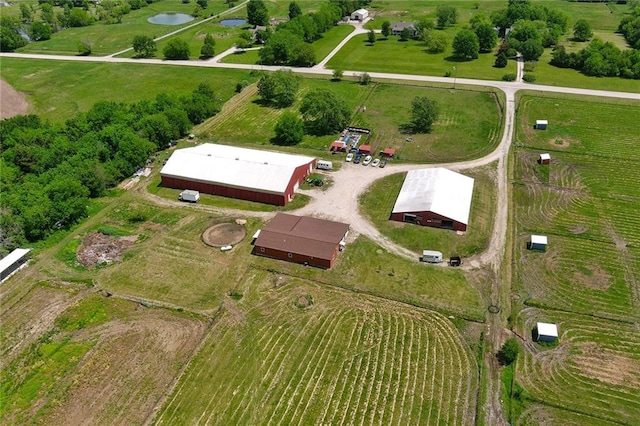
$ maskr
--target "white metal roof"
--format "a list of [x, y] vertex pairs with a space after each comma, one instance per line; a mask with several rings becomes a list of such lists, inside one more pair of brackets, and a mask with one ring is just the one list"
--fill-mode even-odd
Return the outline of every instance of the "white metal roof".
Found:
[[538, 335], [550, 336], [558, 338], [558, 333], [556, 324], [538, 322], [537, 325]]
[[531, 235], [531, 240], [529, 241], [533, 244], [538, 244], [547, 245], [547, 236], [537, 235]]
[[442, 257], [442, 253], [440, 251], [428, 250], [423, 250], [423, 256], [438, 256]]
[[542, 153], [541, 155], [540, 153], [540, 159], [543, 160], [549, 160], [551, 159], [550, 154], [546, 153]]
[[406, 177], [393, 209], [393, 213], [429, 211], [464, 224], [468, 224], [474, 184], [474, 179], [449, 170], [444, 168], [430, 168], [409, 171]]
[[195, 181], [220, 184], [225, 186], [283, 194], [291, 180], [294, 170], [298, 167], [309, 164], [316, 159], [311, 157], [236, 147], [232, 146], [206, 143], [193, 147], [176, 150], [171, 156], [161, 171], [162, 176], [181, 178]]
[[548, 124], [548, 120], [536, 120], [536, 124]]
[[4, 272], [7, 269], [17, 261], [19, 260], [32, 250], [30, 249], [23, 249], [19, 248], [14, 250], [6, 256], [0, 260], [0, 272]]
[[368, 14], [368, 10], [363, 8], [362, 8], [360, 9], [359, 9], [353, 12], [353, 14], [359, 14], [361, 15]]

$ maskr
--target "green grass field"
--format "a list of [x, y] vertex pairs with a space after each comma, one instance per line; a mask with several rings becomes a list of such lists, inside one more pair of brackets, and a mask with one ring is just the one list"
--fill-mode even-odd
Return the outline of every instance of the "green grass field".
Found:
[[[380, 39], [372, 46], [367, 43], [367, 34], [354, 37], [328, 62], [327, 67], [334, 69], [413, 74], [443, 76], [447, 73], [460, 78], [474, 78], [492, 80], [500, 80], [504, 74], [516, 72], [516, 66], [514, 61], [509, 61], [508, 67], [501, 69], [492, 67], [495, 61], [494, 53], [481, 54], [479, 59], [470, 61], [461, 61], [451, 56], [451, 46], [443, 53], [435, 54], [427, 53], [423, 42], [412, 40], [405, 42], [398, 41], [398, 37], [390, 36], [388, 40]], [[448, 29], [447, 34], [451, 41], [456, 32]]]
[[[520, 95], [516, 133], [514, 195], [516, 208], [514, 212], [516, 236], [514, 241], [515, 275], [513, 286], [516, 309], [523, 308], [518, 317], [517, 331], [528, 341], [535, 321], [559, 323], [560, 345], [543, 351], [537, 344], [527, 343], [517, 369], [517, 379], [524, 389], [527, 407], [523, 412], [522, 424], [531, 424], [549, 409], [551, 417], [564, 424], [607, 424], [611, 422], [631, 425], [640, 409], [640, 381], [640, 342], [635, 328], [640, 316], [637, 278], [640, 271], [640, 233], [636, 227], [637, 212], [640, 207], [640, 181], [633, 172], [640, 158], [635, 145], [640, 126], [636, 116], [640, 103], [635, 101], [527, 93]], [[541, 234], [550, 237], [547, 252], [525, 250], [529, 234]], [[543, 116], [551, 121], [547, 131], [532, 130], [532, 123]], [[540, 152], [549, 152], [552, 158], [550, 166], [540, 166], [536, 161]]]
[[468, 231], [463, 237], [451, 231], [397, 222], [389, 220], [392, 210], [406, 174], [398, 174], [389, 176], [378, 181], [370, 187], [360, 200], [361, 210], [376, 226], [382, 233], [397, 243], [417, 253], [421, 253], [425, 248], [442, 251], [445, 257], [456, 255], [467, 257], [481, 252], [487, 247], [492, 227], [492, 220], [495, 208], [492, 202], [495, 198], [495, 184], [491, 177], [494, 167], [465, 171], [461, 173], [474, 178], [474, 193]]
[[[121, 24], [108, 25], [102, 22], [97, 22], [87, 27], [69, 28], [54, 34], [50, 40], [31, 43], [18, 51], [33, 53], [73, 55], [78, 53], [78, 42], [87, 41], [92, 44], [92, 54], [97, 56], [106, 55], [131, 47], [134, 36], [139, 35], [158, 37], [197, 22], [196, 20], [180, 25], [159, 25], [148, 22], [148, 18], [159, 13], [173, 12], [191, 14], [195, 7], [194, 3], [184, 4], [179, 0], [161, 0], [138, 10], [132, 11], [123, 17]], [[219, 13], [227, 9], [224, 3], [211, 1], [205, 11], [206, 16]]]
[[204, 82], [209, 83], [224, 102], [233, 96], [236, 82], [243, 80], [253, 80], [247, 71], [185, 68], [172, 66], [152, 66], [141, 64], [124, 64], [88, 63], [2, 58], [2, 77], [17, 90], [27, 95], [27, 100], [31, 105], [31, 111], [53, 121], [63, 121], [69, 119], [75, 113], [88, 110], [94, 103], [102, 100], [120, 102], [134, 102], [144, 99], [154, 99], [157, 94], [165, 92], [188, 93]]
[[156, 417], [157, 424], [192, 423], [197, 420], [214, 424], [308, 424], [315, 423], [338, 424], [372, 423], [391, 424], [473, 424], [476, 377], [476, 365], [472, 355], [451, 323], [436, 312], [410, 309], [391, 302], [383, 303], [366, 296], [356, 296], [289, 277], [254, 271], [244, 282], [244, 297], [238, 302], [227, 300], [227, 305], [231, 305], [209, 335], [202, 350], [178, 385], [168, 404]]

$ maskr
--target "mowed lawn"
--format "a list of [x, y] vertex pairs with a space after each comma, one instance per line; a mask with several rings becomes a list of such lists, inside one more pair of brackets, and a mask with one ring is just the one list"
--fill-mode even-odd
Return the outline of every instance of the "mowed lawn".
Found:
[[[32, 43], [18, 50], [21, 52], [51, 54], [73, 55], [78, 53], [78, 45], [82, 40], [90, 43], [92, 47], [92, 55], [98, 56], [111, 54], [127, 48], [131, 47], [134, 36], [139, 35], [144, 35], [156, 38], [197, 22], [199, 18], [181, 25], [159, 25], [148, 22], [148, 18], [160, 13], [180, 13], [191, 14], [195, 7], [194, 3], [185, 4], [178, 0], [160, 0], [123, 16], [122, 23], [107, 25], [102, 20], [86, 27], [70, 28], [53, 34], [50, 40]], [[223, 3], [210, 1], [205, 12], [207, 16], [224, 11], [227, 7]]]
[[[533, 401], [567, 410], [552, 417], [577, 420], [589, 416], [595, 417], [594, 422], [619, 422], [632, 425], [640, 409], [640, 343], [635, 325], [640, 317], [640, 301], [637, 296], [640, 270], [640, 233], [637, 226], [637, 213], [640, 209], [640, 179], [634, 172], [640, 158], [636, 145], [640, 129], [637, 113], [640, 102], [600, 98], [581, 98], [573, 96], [527, 93], [520, 97], [517, 119], [514, 180], [515, 222], [513, 290], [516, 310], [520, 309], [517, 325], [519, 334], [529, 341], [536, 321], [558, 323], [561, 343], [556, 348], [525, 344], [525, 353], [518, 363], [516, 380]], [[548, 235], [549, 245], [545, 252], [526, 250], [526, 244], [531, 234]], [[532, 130], [535, 119], [549, 119], [548, 131]], [[538, 165], [536, 161], [541, 152], [550, 152], [551, 165]], [[523, 407], [526, 417], [531, 416], [528, 401]]]
[[199, 355], [194, 359], [155, 420], [157, 424], [190, 424], [198, 422], [220, 425], [245, 424], [474, 424], [478, 364], [451, 322], [437, 313], [316, 285], [303, 280], [264, 271], [253, 271], [242, 283], [243, 297], [237, 301], [227, 299], [225, 312], [212, 329]]
[[[396, 148], [396, 158], [405, 161], [424, 162], [428, 163], [461, 161], [481, 157], [493, 151], [500, 141], [502, 127], [501, 112], [504, 103], [496, 93], [490, 91], [435, 88], [382, 84], [375, 86], [364, 102], [364, 108], [360, 109], [354, 119], [353, 124], [371, 129], [374, 134], [368, 142], [375, 153], [387, 147]], [[404, 128], [411, 122], [411, 101], [417, 97], [426, 97], [436, 102], [440, 111], [431, 133], [423, 134], [414, 134]]]
[[70, 118], [75, 113], [88, 110], [95, 103], [101, 100], [119, 102], [136, 102], [143, 99], [153, 100], [157, 94], [165, 92], [180, 93], [189, 93], [201, 83], [210, 83], [219, 98], [225, 101], [234, 95], [235, 85], [242, 80], [253, 80], [248, 71], [239, 70], [198, 69], [187, 67], [165, 66], [152, 66], [141, 64], [125, 64], [89, 63], [2, 58], [2, 77], [17, 90], [27, 95], [27, 100], [31, 106], [31, 111], [53, 121], [63, 121]]
[[467, 233], [462, 236], [452, 231], [393, 221], [389, 220], [398, 194], [404, 181], [405, 173], [397, 174], [386, 177], [374, 183], [361, 198], [360, 202], [361, 210], [376, 226], [381, 232], [395, 242], [415, 252], [417, 257], [425, 249], [442, 251], [445, 258], [456, 255], [466, 257], [482, 252], [487, 248], [492, 228], [495, 209], [495, 183], [491, 176], [495, 171], [495, 165], [483, 168], [459, 172], [475, 179], [469, 224]]
[[[353, 38], [328, 62], [327, 67], [332, 69], [353, 70], [375, 72], [398, 73], [440, 76], [450, 73], [452, 77], [494, 80], [500, 80], [505, 73], [516, 73], [516, 64], [511, 60], [506, 68], [493, 68], [496, 57], [493, 53], [481, 54], [479, 58], [475, 60], [463, 61], [453, 57], [450, 44], [444, 53], [431, 54], [427, 52], [423, 41], [410, 40], [405, 42], [399, 41], [398, 37], [391, 36], [386, 41], [380, 35], [378, 40], [371, 46], [367, 41], [367, 35], [363, 34]], [[446, 30], [450, 42], [455, 35], [455, 31]]]

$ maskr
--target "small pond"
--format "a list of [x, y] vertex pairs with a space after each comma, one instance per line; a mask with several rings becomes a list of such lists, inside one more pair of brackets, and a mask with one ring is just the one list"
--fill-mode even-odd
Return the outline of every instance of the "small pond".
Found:
[[187, 14], [181, 13], [161, 13], [148, 18], [148, 22], [155, 24], [166, 25], [178, 25], [186, 23], [196, 19], [192, 16]]
[[227, 19], [219, 21], [221, 22], [219, 23], [224, 26], [230, 26], [228, 27], [245, 25], [247, 23], [246, 19]]

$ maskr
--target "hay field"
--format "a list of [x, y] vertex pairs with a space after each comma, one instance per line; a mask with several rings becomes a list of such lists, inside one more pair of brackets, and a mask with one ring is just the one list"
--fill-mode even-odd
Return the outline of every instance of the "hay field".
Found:
[[413, 309], [391, 302], [384, 302], [266, 272], [250, 274], [243, 285], [244, 297], [238, 301], [227, 300], [225, 313], [209, 335], [205, 344], [156, 420], [156, 424], [380, 424], [474, 424], [477, 364], [455, 328], [445, 317], [432, 311]]
[[[637, 119], [639, 102], [527, 93], [522, 95], [518, 113], [517, 140], [513, 152], [515, 176], [514, 181], [515, 216], [513, 297], [516, 313], [515, 330], [523, 340], [524, 353], [516, 367], [516, 381], [524, 390], [522, 416], [517, 420], [521, 424], [535, 424], [536, 419], [549, 418], [563, 424], [635, 424], [640, 414], [640, 346], [638, 330], [640, 317], [640, 232], [637, 228], [637, 213], [640, 209], [640, 179], [634, 171], [640, 159], [636, 146], [640, 123]], [[537, 321], [558, 323], [560, 336], [559, 345], [546, 346], [532, 342], [531, 331]], [[533, 233], [549, 236], [547, 252], [536, 252], [525, 249], [528, 236]], [[550, 119], [547, 131], [534, 131], [532, 126], [536, 119]], [[538, 155], [544, 152], [551, 153], [551, 164], [547, 166], [537, 164]]]

